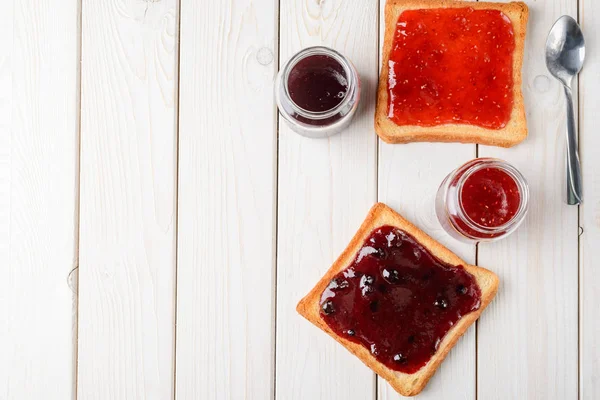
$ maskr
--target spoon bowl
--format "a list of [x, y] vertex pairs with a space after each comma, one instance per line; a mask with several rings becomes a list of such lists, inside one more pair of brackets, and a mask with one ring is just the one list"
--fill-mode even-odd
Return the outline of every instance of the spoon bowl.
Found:
[[548, 36], [546, 43], [546, 64], [549, 71], [552, 75], [566, 85], [570, 85], [572, 78], [579, 73], [582, 68], [585, 56], [585, 42], [583, 34], [577, 22], [571, 17], [565, 15], [558, 19], [553, 26]]

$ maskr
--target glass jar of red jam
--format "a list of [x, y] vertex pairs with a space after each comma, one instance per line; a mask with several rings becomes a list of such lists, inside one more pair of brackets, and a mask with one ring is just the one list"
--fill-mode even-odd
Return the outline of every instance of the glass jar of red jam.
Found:
[[449, 174], [439, 187], [436, 199], [436, 214], [443, 228], [452, 236], [462, 241], [473, 243], [499, 240], [513, 232], [523, 221], [527, 212], [529, 197], [528, 185], [524, 177], [517, 169], [502, 160], [490, 158], [479, 158], [468, 162]]
[[277, 77], [275, 88], [276, 99], [279, 111], [283, 117], [294, 131], [304, 136], [315, 138], [327, 137], [339, 132], [347, 127], [356, 111], [360, 96], [360, 80], [357, 71], [348, 59], [336, 51], [326, 47], [310, 47], [299, 52], [284, 64]]

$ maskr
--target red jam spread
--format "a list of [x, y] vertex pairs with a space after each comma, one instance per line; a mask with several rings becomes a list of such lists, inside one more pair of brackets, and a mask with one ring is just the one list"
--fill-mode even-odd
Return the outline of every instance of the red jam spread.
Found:
[[519, 189], [514, 179], [507, 173], [502, 170], [495, 168], [483, 168], [472, 173], [465, 181], [462, 187], [461, 196], [462, 206], [465, 213], [469, 219], [479, 225], [486, 227], [498, 227], [503, 225], [512, 219], [518, 211], [521, 202]]
[[345, 98], [348, 88], [348, 82], [345, 70], [341, 64], [332, 57], [325, 55], [310, 55], [298, 61], [295, 66], [291, 69], [287, 82], [287, 86], [290, 97], [297, 106], [307, 111], [314, 112], [322, 112], [330, 110], [337, 106]]
[[407, 373], [415, 373], [428, 362], [449, 330], [462, 316], [480, 308], [481, 292], [473, 276], [462, 267], [447, 264], [438, 259], [406, 232], [391, 226], [383, 226], [373, 231], [362, 246], [352, 264], [333, 278], [321, 296], [321, 317], [335, 333], [344, 338], [362, 345], [371, 352], [376, 359], [391, 369]]
[[509, 122], [513, 105], [513, 52], [515, 48], [514, 32], [510, 19], [499, 10], [475, 10], [471, 8], [446, 8], [442, 9], [410, 10], [404, 11], [399, 17], [389, 60], [388, 97], [388, 117], [398, 125], [432, 126], [450, 123], [470, 124], [492, 129], [501, 129]]

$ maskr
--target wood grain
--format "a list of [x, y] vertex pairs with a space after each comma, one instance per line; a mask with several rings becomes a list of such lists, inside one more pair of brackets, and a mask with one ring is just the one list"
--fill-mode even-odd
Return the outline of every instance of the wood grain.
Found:
[[546, 0], [529, 3], [530, 15], [525, 52], [523, 84], [529, 131], [526, 141], [510, 150], [480, 146], [480, 156], [490, 156], [504, 159], [519, 169], [529, 182], [531, 195], [529, 213], [524, 224], [509, 238], [494, 244], [480, 244], [479, 249], [479, 264], [489, 266], [500, 276], [501, 284], [497, 297], [480, 320], [478, 335], [478, 395], [480, 399], [573, 399], [577, 397], [577, 354], [578, 332], [577, 302], [578, 298], [577, 245], [577, 208], [565, 204], [565, 177], [564, 172], [566, 110], [561, 86], [548, 74], [544, 60], [544, 47], [548, 31], [556, 19], [563, 14], [577, 15], [577, 0]]
[[177, 350], [176, 399], [267, 399], [273, 396], [275, 226], [276, 118], [273, 94], [273, 81], [276, 70], [276, 2], [268, 0], [242, 0], [230, 2], [204, 2], [181, 0], [180, 119]]
[[[421, 143], [405, 145], [378, 143], [372, 126], [382, 25], [377, 24], [385, 2], [330, 0], [238, 0], [227, 2], [181, 1], [181, 58], [178, 53], [178, 0], [68, 0], [57, 5], [46, 0], [5, 1], [0, 16], [0, 338], [0, 399], [190, 399], [259, 400], [352, 399], [393, 400], [401, 397], [350, 354], [295, 313], [294, 308], [344, 248], [375, 200], [384, 201], [470, 263], [476, 260], [473, 246], [456, 243], [444, 233], [434, 215], [434, 195], [445, 174], [476, 155], [475, 145]], [[564, 100], [562, 90], [545, 69], [543, 50], [548, 29], [561, 14], [577, 14], [577, 0], [529, 0], [530, 18], [524, 69], [524, 87], [530, 138], [511, 150], [480, 146], [480, 156], [501, 157], [519, 168], [530, 182], [532, 208], [524, 225], [508, 240], [479, 246], [479, 265], [493, 269], [501, 278], [500, 291], [477, 325], [462, 338], [418, 399], [596, 399], [600, 390], [600, 324], [597, 317], [599, 270], [595, 252], [600, 238], [600, 177], [597, 153], [600, 141], [595, 130], [600, 88], [598, 81], [600, 5], [594, 0], [579, 0], [579, 13], [589, 49], [580, 82], [580, 132], [585, 194], [579, 217], [582, 233], [578, 240], [578, 209], [564, 204]], [[312, 140], [295, 135], [276, 115], [272, 87], [278, 66], [301, 48], [319, 44], [334, 47], [353, 60], [363, 80], [362, 105], [349, 131], [328, 139]], [[81, 159], [79, 163], [79, 69], [81, 54]], [[79, 274], [79, 333], [77, 329], [77, 270]], [[177, 121], [178, 86], [180, 90], [180, 115]]]
[[79, 335], [78, 394], [81, 399], [169, 399], [173, 394], [174, 352], [176, 185], [177, 1], [84, 1], [82, 7], [81, 181]]
[[0, 316], [0, 399], [75, 399], [75, 294], [68, 285], [68, 275], [77, 265], [77, 177], [78, 155], [78, 1], [69, 0], [56, 7], [49, 1], [27, 0], [15, 2], [3, 2], [0, 17]]
[[[445, 233], [437, 219], [435, 212], [435, 197], [439, 186], [448, 173], [476, 156], [476, 146], [471, 144], [431, 143], [416, 143], [396, 145], [386, 143], [380, 140], [379, 144], [378, 193], [379, 200], [387, 204], [458, 255], [468, 263], [475, 264], [475, 246], [458, 242]], [[448, 356], [422, 393], [414, 398], [421, 399], [455, 399], [466, 400], [475, 398], [476, 355], [475, 342], [475, 326], [468, 330]], [[404, 398], [392, 389], [386, 381], [378, 378], [379, 392], [379, 400], [388, 400]], [[384, 33], [384, 11], [385, 1], [380, 1], [380, 47], [383, 43]]]
[[279, 182], [277, 307], [276, 398], [281, 400], [328, 399], [374, 399], [374, 374], [341, 346], [304, 320], [295, 311], [296, 304], [316, 283], [345, 247], [376, 200], [376, 136], [373, 129], [373, 114], [377, 73], [377, 2], [280, 0], [280, 65], [302, 48], [317, 45], [325, 45], [336, 49], [349, 58], [357, 68], [362, 80], [362, 93], [361, 104], [352, 124], [347, 130], [328, 139], [308, 139], [295, 134], [280, 118], [279, 145]]
[[598, 50], [600, 46], [600, 33], [597, 28], [600, 24], [600, 3], [592, 0], [580, 1], [579, 19], [586, 39], [586, 60], [579, 80], [580, 96], [580, 146], [583, 175], [584, 201], [580, 211], [581, 234], [580, 239], [580, 306], [579, 310], [580, 332], [580, 345], [579, 354], [580, 358], [579, 379], [580, 385], [579, 398], [583, 400], [596, 400], [600, 391], [600, 325], [597, 305], [600, 301], [598, 286], [600, 282], [600, 266], [598, 248], [600, 241], [600, 159], [597, 152], [600, 147], [600, 137], [598, 133], [598, 112], [600, 105], [600, 83], [598, 79], [598, 73], [600, 66], [600, 58]]

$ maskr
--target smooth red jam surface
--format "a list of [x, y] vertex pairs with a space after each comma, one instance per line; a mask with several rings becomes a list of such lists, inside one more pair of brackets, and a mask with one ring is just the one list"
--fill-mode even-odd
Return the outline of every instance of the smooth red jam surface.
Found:
[[512, 219], [518, 211], [521, 201], [521, 195], [517, 184], [513, 178], [509, 174], [502, 170], [497, 168], [483, 168], [472, 173], [465, 181], [462, 187], [461, 194], [462, 207], [466, 215], [474, 222], [479, 225], [486, 227], [498, 227], [503, 225]]
[[361, 344], [371, 352], [376, 359], [391, 369], [407, 373], [415, 373], [428, 362], [451, 327], [463, 316], [480, 308], [481, 293], [474, 277], [461, 266], [453, 266], [440, 261], [406, 232], [391, 226], [383, 226], [373, 231], [362, 246], [352, 264], [334, 277], [321, 296], [321, 317], [336, 334], [349, 340]]
[[389, 61], [388, 96], [388, 117], [398, 125], [432, 126], [450, 123], [470, 124], [492, 129], [501, 129], [509, 122], [513, 105], [513, 54], [515, 43], [513, 27], [509, 18], [499, 10], [475, 10], [471, 8], [447, 8], [443, 9], [405, 10], [399, 17]]
[[313, 112], [321, 112], [330, 110], [339, 104], [345, 98], [348, 88], [348, 81], [344, 68], [338, 61], [331, 57], [326, 55], [312, 55], [304, 58], [297, 62], [290, 72], [287, 83], [288, 91], [291, 99], [296, 105], [305, 110]]

